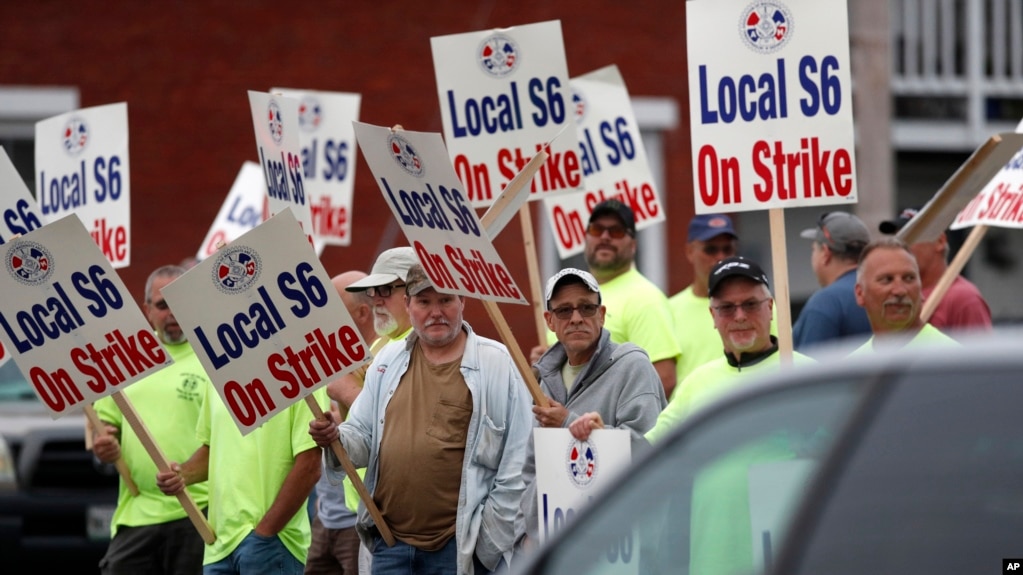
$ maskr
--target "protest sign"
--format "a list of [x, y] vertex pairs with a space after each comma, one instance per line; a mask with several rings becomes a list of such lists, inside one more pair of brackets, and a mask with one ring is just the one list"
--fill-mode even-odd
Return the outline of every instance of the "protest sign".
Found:
[[357, 122], [355, 128], [358, 144], [381, 190], [383, 197], [405, 234], [437, 291], [499, 302], [526, 304], [526, 300], [490, 240], [470, 204], [444, 150], [444, 143], [439, 134], [390, 129]]
[[356, 165], [354, 135], [352, 122], [358, 120], [361, 98], [360, 94], [274, 88], [270, 91], [298, 100], [299, 139], [305, 188], [310, 204], [314, 237], [328, 245], [349, 246], [351, 242], [353, 196]]
[[37, 199], [40, 210], [47, 222], [53, 222], [70, 213], [76, 213], [87, 228], [92, 239], [115, 268], [127, 267], [130, 263], [130, 186], [128, 148], [127, 103], [119, 103], [77, 110], [37, 122], [35, 128], [35, 164]]
[[78, 218], [66, 216], [60, 220], [7, 242], [1, 247], [5, 269], [0, 274], [0, 338], [39, 398], [55, 418], [121, 389], [172, 362], [108, 260], [103, 257]]
[[290, 207], [294, 216], [301, 225], [308, 241], [312, 242], [313, 230], [309, 200], [305, 187], [301, 156], [299, 133], [298, 101], [282, 96], [250, 91], [248, 93], [257, 147], [257, 156], [265, 179], [269, 211], [267, 219]]
[[[173, 362], [110, 263], [91, 240], [79, 217], [68, 215], [57, 221], [9, 241], [1, 247], [5, 271], [0, 271], [0, 289], [6, 295], [0, 302], [0, 339], [13, 354], [15, 361], [39, 398], [55, 418], [81, 407], [91, 412], [91, 402], [110, 395], [161, 472], [168, 470], [169, 464], [128, 399], [119, 391]], [[176, 496], [205, 542], [210, 543], [216, 539], [204, 516], [186, 491]], [[123, 465], [118, 468], [129, 485], [132, 481]]]
[[31, 193], [14, 166], [4, 149], [0, 146], [0, 211], [2, 215], [0, 219], [0, 245], [13, 238], [27, 233], [43, 226], [45, 219]]
[[[955, 217], [951, 225], [951, 229], [959, 229], [979, 225], [1012, 228], [1023, 228], [1023, 149], [1020, 149], [969, 202]], [[1006, 146], [1009, 150], [1017, 143], [1023, 144], [1023, 134], [1017, 140], [1006, 142]]]
[[[535, 402], [545, 407], [549, 405], [496, 302], [527, 303], [491, 242], [485, 225], [480, 222], [470, 204], [444, 152], [444, 144], [439, 134], [414, 132], [356, 123], [355, 128], [358, 143], [387, 203], [417, 255], [418, 259], [437, 291], [479, 298], [498, 331]], [[543, 150], [522, 168], [523, 177], [513, 176], [509, 194], [501, 194], [504, 207], [516, 205], [513, 186], [523, 184], [525, 175], [534, 169], [544, 154]], [[504, 219], [503, 214], [487, 211], [488, 221], [496, 230]]]
[[565, 259], [584, 251], [587, 221], [594, 205], [614, 196], [631, 208], [635, 215], [637, 229], [644, 229], [665, 219], [665, 212], [649, 167], [628, 91], [617, 67], [612, 65], [571, 80], [572, 99], [586, 191], [545, 198], [544, 205], [560, 257]]
[[266, 183], [263, 172], [258, 164], [251, 162], [244, 162], [215, 219], [205, 237], [197, 253], [197, 259], [201, 261], [214, 254], [220, 245], [231, 242], [260, 224], [263, 220], [263, 209], [266, 198]]
[[699, 0], [686, 3], [693, 175], [696, 214], [853, 203], [857, 201], [847, 7], [845, 0]]
[[694, 195], [696, 214], [768, 209], [780, 355], [785, 366], [792, 363], [792, 327], [788, 283], [788, 266], [783, 208], [855, 203], [857, 198], [854, 131], [852, 113], [847, 0], [703, 0], [686, 2]]
[[[0, 211], [3, 215], [0, 219], [0, 245], [13, 238], [27, 233], [43, 226], [44, 218], [30, 192], [4, 149], [0, 146]], [[10, 359], [10, 355], [0, 342], [0, 365], [4, 364]]]
[[357, 368], [368, 359], [368, 348], [294, 216], [289, 208], [268, 220], [209, 257], [162, 290], [214, 386], [243, 435], [328, 382]]
[[[537, 511], [540, 543], [546, 542], [568, 523], [581, 508], [587, 504], [594, 493], [605, 488], [620, 473], [628, 469], [631, 463], [630, 432], [620, 429], [595, 429], [585, 442], [574, 438], [567, 428], [535, 428], [533, 439], [535, 454]], [[615, 573], [638, 573], [640, 545], [632, 526], [625, 525], [622, 533], [608, 534], [611, 542], [607, 547], [594, 549], [594, 554], [610, 565]]]
[[[549, 142], [549, 157], [540, 168], [531, 186], [532, 199], [581, 189], [583, 182], [581, 165], [574, 138], [567, 66], [559, 20], [502, 29], [472, 32], [430, 38], [445, 138], [454, 170], [463, 184], [466, 197], [473, 207], [487, 206], [536, 152]], [[567, 135], [555, 138], [565, 125], [570, 128]]]
[[973, 226], [972, 230], [930, 293], [921, 310], [921, 319], [927, 322], [991, 226], [1021, 228], [1019, 213], [1023, 198], [1023, 123], [1014, 134], [1006, 133], [993, 136], [978, 148], [909, 222], [899, 230], [897, 237], [908, 243], [936, 241], [947, 227], [957, 229]]

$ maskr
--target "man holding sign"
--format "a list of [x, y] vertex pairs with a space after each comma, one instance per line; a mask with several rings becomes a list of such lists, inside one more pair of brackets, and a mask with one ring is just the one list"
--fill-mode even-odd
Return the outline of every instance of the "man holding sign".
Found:
[[[547, 310], [544, 314], [547, 325], [558, 336], [558, 341], [536, 363], [542, 390], [550, 400], [550, 407], [534, 406], [533, 411], [538, 427], [566, 428], [584, 412], [592, 411], [612, 429], [624, 429], [630, 432], [632, 454], [639, 453], [647, 443], [642, 434], [652, 428], [666, 402], [660, 381], [644, 349], [630, 343], [620, 344], [612, 342], [610, 332], [603, 328], [606, 309], [601, 303], [601, 291], [594, 276], [582, 270], [567, 268], [548, 279], [545, 295]], [[528, 489], [522, 500], [520, 515], [523, 521], [517, 525], [518, 537], [528, 536], [532, 542], [538, 541], [538, 513], [535, 452], [531, 441], [523, 473]]]
[[[153, 480], [157, 472], [156, 465], [112, 398], [108, 395], [95, 403], [95, 409], [101, 420], [107, 424], [109, 433], [97, 434], [93, 442], [93, 451], [101, 461], [111, 464], [123, 457], [139, 490], [137, 497], [130, 495], [124, 480], [120, 481], [118, 503], [111, 525], [112, 539], [106, 554], [99, 564], [103, 574], [135, 573], [194, 574], [202, 568], [203, 542], [179, 501], [163, 496]], [[143, 309], [161, 343], [174, 360], [173, 364], [125, 389], [122, 393], [129, 398], [166, 455], [173, 459], [185, 459], [200, 447], [194, 433], [200, 410], [209, 385], [209, 379], [162, 295], [162, 288], [185, 272], [182, 267], [169, 265], [155, 269], [147, 280]], [[199, 508], [205, 508], [207, 503], [207, 484], [201, 481], [187, 488]]]
[[[318, 419], [310, 424], [309, 433], [322, 448], [340, 439], [356, 467], [367, 467], [366, 484], [397, 542], [388, 548], [362, 506], [357, 526], [372, 555], [374, 573], [480, 574], [496, 570], [512, 551], [514, 520], [524, 488], [521, 473], [530, 426], [529, 395], [504, 345], [476, 335], [462, 317], [465, 302], [461, 296], [438, 292], [420, 265], [410, 268], [405, 283], [405, 304], [413, 326], [413, 335], [384, 347], [374, 360], [362, 391], [343, 424]], [[325, 451], [327, 473], [337, 473], [341, 468], [332, 451]]]

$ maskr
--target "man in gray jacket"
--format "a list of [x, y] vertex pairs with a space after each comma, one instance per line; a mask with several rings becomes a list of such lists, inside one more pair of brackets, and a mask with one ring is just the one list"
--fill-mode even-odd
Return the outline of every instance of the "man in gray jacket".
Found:
[[[648, 446], [643, 434], [652, 427], [666, 403], [663, 386], [645, 351], [632, 343], [615, 344], [610, 339], [610, 333], [603, 327], [606, 311], [601, 302], [600, 286], [589, 272], [567, 267], [553, 276], [547, 281], [545, 297], [547, 308], [544, 315], [548, 327], [556, 334], [558, 341], [543, 354], [534, 366], [542, 389], [549, 399], [550, 407], [533, 406], [534, 426], [566, 428], [581, 415], [588, 412], [599, 414], [607, 429], [624, 429], [630, 431], [632, 454]], [[526, 549], [537, 540], [538, 525], [533, 446], [531, 437], [523, 472], [526, 488], [516, 525], [520, 546]]]

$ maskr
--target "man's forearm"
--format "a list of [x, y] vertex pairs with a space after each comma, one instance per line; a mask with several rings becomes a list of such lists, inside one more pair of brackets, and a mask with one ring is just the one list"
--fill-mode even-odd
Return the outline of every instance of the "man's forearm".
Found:
[[320, 476], [321, 469], [319, 448], [313, 448], [300, 453], [296, 456], [294, 465], [286, 477], [272, 505], [255, 529], [259, 535], [268, 536], [278, 534], [303, 506]]
[[208, 480], [209, 470], [209, 446], [203, 444], [187, 461], [181, 464], [180, 474], [186, 485], [190, 485], [203, 482]]
[[340, 404], [347, 411], [362, 390], [362, 380], [354, 374], [349, 373], [327, 384], [327, 393], [329, 397]]

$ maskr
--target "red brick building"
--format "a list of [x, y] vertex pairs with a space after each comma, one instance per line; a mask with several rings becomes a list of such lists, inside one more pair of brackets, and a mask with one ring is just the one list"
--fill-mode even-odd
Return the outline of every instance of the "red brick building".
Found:
[[[401, 124], [409, 130], [442, 132], [430, 44], [430, 37], [558, 19], [561, 23], [570, 75], [579, 75], [610, 64], [618, 65], [632, 95], [671, 98], [680, 109], [678, 126], [663, 133], [664, 185], [660, 192], [668, 213], [664, 230], [669, 296], [691, 280], [684, 259], [685, 225], [692, 213], [685, 45], [684, 1], [662, 0], [638, 4], [606, 0], [547, 2], [441, 1], [419, 4], [390, 0], [347, 2], [75, 2], [39, 0], [0, 5], [0, 86], [66, 86], [78, 89], [81, 108], [126, 100], [129, 111], [133, 236], [132, 265], [120, 272], [131, 291], [141, 294], [146, 273], [156, 265], [180, 261], [195, 253], [244, 160], [256, 160], [247, 91], [279, 86], [362, 93], [361, 121], [379, 125]], [[328, 247], [321, 260], [331, 274], [348, 269], [368, 270], [379, 251], [405, 242], [360, 153], [356, 171], [353, 240], [351, 248]], [[520, 229], [513, 224], [495, 242], [521, 287], [528, 283]], [[528, 348], [536, 337], [525, 307], [501, 306], [522, 346]], [[467, 316], [479, 332], [496, 338], [496, 331], [479, 303], [471, 302]]]

